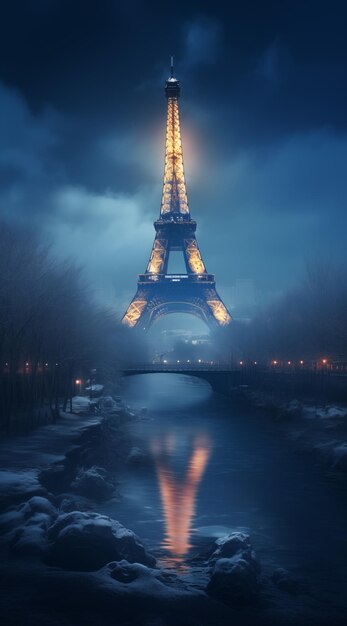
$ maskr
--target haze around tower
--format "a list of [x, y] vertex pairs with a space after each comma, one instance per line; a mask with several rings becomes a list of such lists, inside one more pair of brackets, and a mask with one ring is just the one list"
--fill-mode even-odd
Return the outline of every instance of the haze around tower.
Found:
[[83, 266], [98, 299], [123, 309], [132, 294], [134, 276], [145, 267], [161, 199], [162, 165], [165, 143], [165, 104], [162, 87], [169, 73], [169, 56], [175, 51], [175, 69], [182, 85], [181, 118], [186, 177], [192, 217], [198, 220], [199, 243], [208, 268], [217, 275], [222, 296], [228, 301], [230, 289], [237, 279], [252, 279], [264, 296], [282, 292], [300, 280], [306, 262], [343, 263], [345, 259], [346, 203], [345, 166], [347, 153], [345, 72], [347, 49], [343, 25], [347, 14], [344, 2], [333, 2], [328, 15], [322, 3], [281, 2], [274, 12], [272, 2], [246, 2], [228, 7], [221, 3], [175, 3], [175, 12], [169, 6], [137, 2], [127, 5], [106, 0], [101, 5], [93, 1], [68, 3], [63, 1], [26, 3], [16, 0], [2, 8], [0, 85], [2, 156], [0, 186], [1, 215], [17, 228], [33, 230], [43, 242], [50, 242], [58, 258], [71, 258]]

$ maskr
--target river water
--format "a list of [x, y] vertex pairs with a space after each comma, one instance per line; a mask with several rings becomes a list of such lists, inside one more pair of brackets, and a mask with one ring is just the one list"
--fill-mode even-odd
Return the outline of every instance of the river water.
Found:
[[146, 407], [143, 418], [131, 422], [129, 435], [143, 456], [142, 462], [131, 464], [120, 477], [122, 498], [118, 503], [110, 503], [108, 512], [137, 533], [149, 546], [164, 566], [184, 570], [205, 542], [237, 529], [249, 532], [260, 561], [269, 574], [277, 567], [284, 567], [309, 583], [311, 589], [328, 603], [341, 605], [347, 573], [347, 509], [343, 483], [325, 475], [312, 458], [294, 450], [292, 443], [281, 435], [270, 417], [257, 410], [237, 405], [231, 400], [212, 393], [208, 384], [200, 380], [178, 375], [158, 374], [133, 377], [125, 382], [124, 394], [126, 402], [137, 410]]

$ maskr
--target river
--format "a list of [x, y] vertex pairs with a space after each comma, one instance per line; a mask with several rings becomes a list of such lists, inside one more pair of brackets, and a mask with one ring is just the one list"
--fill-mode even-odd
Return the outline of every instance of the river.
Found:
[[143, 462], [130, 465], [120, 476], [122, 498], [120, 502], [109, 502], [107, 512], [134, 530], [147, 544], [159, 559], [161, 565], [184, 571], [205, 542], [237, 529], [249, 531], [256, 552], [266, 572], [281, 566], [308, 582], [310, 588], [328, 603], [340, 605], [345, 591], [347, 552], [347, 509], [343, 483], [327, 476], [311, 457], [295, 451], [293, 444], [281, 435], [270, 417], [257, 410], [235, 404], [229, 399], [213, 394], [208, 384], [198, 379], [168, 374], [131, 377], [124, 384], [125, 401], [140, 412], [144, 406], [143, 418], [131, 422], [129, 434], [143, 455]]

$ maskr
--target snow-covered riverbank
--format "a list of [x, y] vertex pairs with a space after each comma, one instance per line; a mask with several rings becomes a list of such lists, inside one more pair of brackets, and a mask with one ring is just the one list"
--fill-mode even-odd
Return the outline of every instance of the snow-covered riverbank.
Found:
[[0, 518], [2, 561], [0, 568], [5, 592], [2, 613], [5, 624], [47, 625], [104, 624], [197, 624], [229, 624], [236, 619], [238, 624], [289, 624], [295, 616], [297, 623], [326, 624], [325, 617], [318, 618], [317, 603], [306, 583], [280, 568], [280, 564], [260, 564], [254, 552], [249, 534], [236, 530], [223, 537], [206, 539], [203, 550], [195, 555], [186, 571], [176, 572], [158, 567], [155, 559], [141, 540], [119, 520], [103, 514], [103, 502], [114, 501], [122, 497], [117, 479], [118, 469], [134, 457], [134, 448], [126, 427], [130, 420], [147, 419], [110, 400], [104, 402], [103, 415], [64, 415], [57, 424], [40, 428], [29, 436], [10, 438], [0, 444], [1, 467], [0, 480], [2, 511]]
[[313, 399], [289, 399], [280, 393], [271, 393], [258, 391], [254, 392], [244, 389], [241, 393], [241, 397], [258, 409], [270, 416], [282, 432], [289, 438], [296, 449], [311, 453], [316, 461], [326, 469], [341, 475], [347, 475], [347, 406], [329, 403], [317, 404]]

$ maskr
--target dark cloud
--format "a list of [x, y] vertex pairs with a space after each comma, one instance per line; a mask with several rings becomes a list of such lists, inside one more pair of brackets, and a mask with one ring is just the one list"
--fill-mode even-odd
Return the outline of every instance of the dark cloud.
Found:
[[253, 277], [263, 290], [282, 290], [297, 280], [306, 259], [324, 253], [343, 259], [346, 222], [345, 168], [347, 148], [345, 68], [347, 53], [344, 25], [347, 12], [345, 2], [260, 2], [248, 0], [237, 4], [195, 2], [175, 3], [174, 9], [166, 4], [103, 1], [68, 2], [64, 0], [22, 2], [15, 0], [3, 6], [0, 33], [0, 211], [4, 217], [36, 229], [44, 239], [52, 241], [56, 254], [73, 256], [86, 266], [86, 272], [103, 297], [113, 301], [115, 287], [119, 301], [124, 304], [135, 288], [136, 274], [144, 270], [154, 234], [152, 223], [159, 211], [163, 165], [165, 110], [163, 82], [168, 72], [169, 55], [175, 53], [177, 73], [182, 80], [181, 113], [188, 188], [193, 216], [198, 220], [198, 236], [209, 271], [214, 271], [225, 292], [236, 277]]

